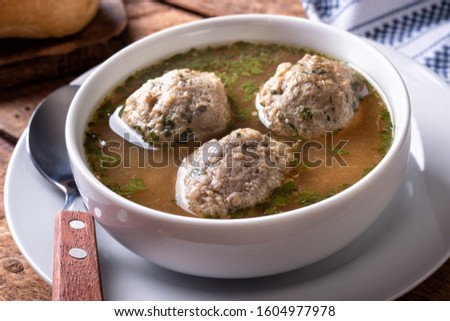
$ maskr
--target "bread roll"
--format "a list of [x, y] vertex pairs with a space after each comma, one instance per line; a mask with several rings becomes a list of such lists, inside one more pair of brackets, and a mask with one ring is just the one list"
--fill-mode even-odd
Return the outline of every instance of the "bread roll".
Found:
[[100, 0], [0, 0], [0, 38], [9, 38], [13, 37], [30, 38], [39, 38], [62, 37], [76, 33], [86, 26], [94, 17], [99, 7]]

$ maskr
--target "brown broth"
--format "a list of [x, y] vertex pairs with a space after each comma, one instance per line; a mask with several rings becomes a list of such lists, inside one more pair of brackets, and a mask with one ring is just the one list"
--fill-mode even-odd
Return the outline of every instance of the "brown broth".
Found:
[[[183, 210], [174, 202], [176, 177], [179, 164], [184, 157], [194, 150], [194, 144], [186, 145], [166, 145], [156, 151], [148, 151], [132, 145], [113, 133], [108, 126], [109, 115], [119, 106], [124, 104], [125, 99], [148, 79], [157, 77], [170, 70], [184, 68], [215, 72], [222, 80], [232, 103], [235, 118], [229, 130], [248, 127], [258, 130], [263, 133], [271, 133], [259, 121], [254, 104], [255, 92], [272, 75], [280, 62], [296, 62], [307, 52], [303, 49], [265, 44], [235, 43], [231, 45], [190, 51], [170, 58], [136, 73], [128, 78], [125, 82], [106, 97], [93, 116], [86, 130], [85, 150], [87, 159], [92, 172], [110, 189], [135, 202], [157, 210], [180, 215], [193, 216]], [[382, 159], [390, 145], [392, 134], [390, 118], [385, 105], [373, 88], [367, 83], [371, 93], [361, 100], [359, 108], [349, 126], [332, 134], [331, 143], [329, 136], [320, 137], [296, 142], [298, 138], [291, 139], [300, 153], [313, 141], [325, 146], [321, 151], [309, 149], [309, 153], [296, 154], [301, 162], [290, 173], [289, 183], [274, 193], [274, 197], [267, 203], [235, 213], [231, 218], [258, 216], [287, 211], [314, 203], [337, 193], [358, 181]], [[321, 160], [322, 166], [304, 166], [312, 161]], [[344, 146], [337, 145], [339, 141], [348, 141]], [[344, 161], [347, 166], [342, 166], [337, 160]]]

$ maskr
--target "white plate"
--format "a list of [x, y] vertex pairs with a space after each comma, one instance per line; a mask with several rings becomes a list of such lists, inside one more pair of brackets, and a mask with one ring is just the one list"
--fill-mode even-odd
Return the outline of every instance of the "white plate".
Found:
[[[393, 201], [380, 218], [363, 236], [338, 253], [316, 264], [291, 272], [269, 277], [239, 280], [221, 280], [187, 276], [161, 268], [133, 254], [112, 239], [101, 227], [97, 226], [99, 252], [104, 296], [106, 300], [383, 300], [396, 298], [413, 288], [440, 267], [450, 255], [450, 174], [448, 167], [450, 160], [450, 88], [434, 74], [407, 58], [389, 49], [378, 46], [395, 64], [403, 76], [410, 92], [413, 112], [413, 130], [411, 156], [404, 181]], [[5, 188], [5, 206], [7, 219], [13, 236], [21, 251], [32, 266], [46, 281], [50, 282], [52, 269], [53, 223], [56, 212], [63, 207], [63, 194], [47, 182], [35, 169], [26, 154], [25, 141], [22, 136], [13, 154], [7, 174]]]

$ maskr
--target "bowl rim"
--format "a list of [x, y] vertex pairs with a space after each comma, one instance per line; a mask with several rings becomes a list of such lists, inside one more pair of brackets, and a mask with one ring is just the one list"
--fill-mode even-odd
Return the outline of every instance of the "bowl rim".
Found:
[[[367, 41], [346, 31], [321, 23], [297, 17], [272, 14], [237, 14], [203, 19], [174, 26], [151, 34], [128, 45], [109, 58], [93, 71], [83, 83], [74, 98], [69, 109], [66, 124], [65, 137], [71, 165], [77, 167], [83, 176], [95, 190], [107, 198], [113, 200], [116, 205], [141, 216], [151, 216], [155, 219], [162, 221], [202, 226], [243, 226], [263, 224], [272, 224], [276, 221], [297, 219], [299, 216], [304, 217], [326, 213], [330, 206], [338, 205], [356, 196], [357, 192], [370, 186], [386, 168], [387, 164], [392, 163], [406, 141], [409, 134], [411, 112], [409, 96], [403, 79], [395, 66], [377, 49]], [[201, 28], [233, 23], [249, 23], [253, 21], [260, 22], [265, 21], [269, 23], [273, 21], [280, 22], [288, 22], [307, 25], [333, 33], [340, 37], [350, 37], [360, 46], [371, 51], [387, 64], [391, 69], [393, 76], [397, 78], [397, 82], [400, 87], [396, 95], [400, 95], [405, 104], [405, 116], [393, 125], [396, 129], [392, 144], [387, 153], [371, 172], [346, 189], [328, 198], [302, 208], [265, 216], [234, 219], [203, 219], [199, 217], [189, 217], [157, 210], [138, 204], [115, 193], [100, 182], [90, 170], [83, 156], [83, 151], [77, 147], [76, 112], [80, 105], [79, 101], [84, 94], [85, 90], [95, 79], [102, 69], [106, 68], [122, 57], [128, 55], [129, 51], [141, 50], [149, 42], [157, 41], [161, 37], [166, 37], [188, 28]], [[135, 71], [133, 69], [128, 75]]]

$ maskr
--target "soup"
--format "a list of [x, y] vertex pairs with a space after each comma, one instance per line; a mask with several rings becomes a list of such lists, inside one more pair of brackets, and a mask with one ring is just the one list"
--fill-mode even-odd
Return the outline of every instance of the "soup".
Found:
[[284, 142], [294, 149], [295, 155], [284, 184], [275, 189], [268, 200], [253, 207], [241, 209], [229, 214], [226, 218], [240, 218], [274, 214], [310, 205], [342, 191], [362, 178], [379, 163], [391, 145], [392, 129], [389, 112], [377, 92], [365, 81], [370, 93], [360, 100], [358, 109], [348, 125], [342, 129], [307, 139], [295, 136], [289, 137], [278, 136], [261, 123], [255, 104], [255, 96], [259, 89], [275, 72], [280, 63], [288, 62], [295, 63], [305, 55], [315, 53], [305, 49], [279, 45], [246, 43], [240, 42], [234, 44], [202, 49], [194, 49], [171, 57], [137, 72], [106, 96], [93, 115], [86, 129], [85, 152], [90, 169], [103, 184], [118, 194], [144, 206], [168, 213], [197, 217], [179, 206], [175, 197], [175, 188], [178, 169], [183, 159], [206, 141], [182, 143], [165, 142], [153, 150], [147, 150], [129, 143], [114, 133], [109, 126], [109, 118], [116, 109], [124, 104], [126, 99], [146, 81], [160, 76], [171, 70], [187, 68], [192, 70], [213, 72], [222, 81], [233, 112], [233, 119], [226, 134], [240, 128], [251, 128]]

